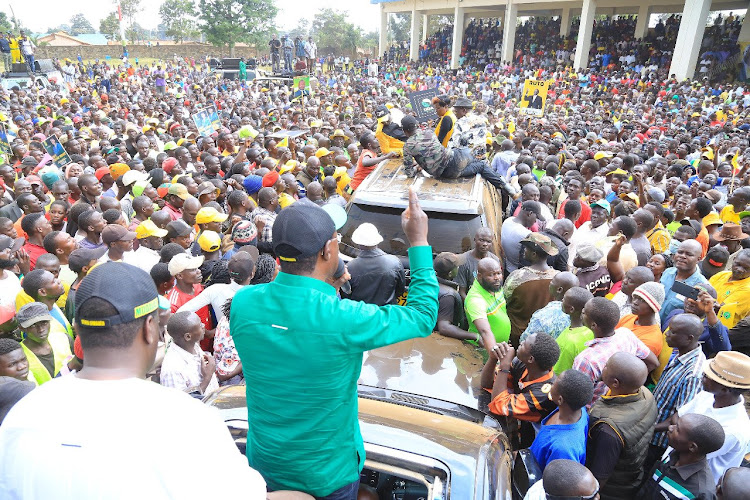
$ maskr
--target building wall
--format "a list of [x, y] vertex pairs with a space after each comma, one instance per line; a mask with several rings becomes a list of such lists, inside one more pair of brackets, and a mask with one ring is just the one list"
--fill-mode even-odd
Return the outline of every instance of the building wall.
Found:
[[[179, 57], [193, 57], [197, 60], [203, 59], [207, 56], [222, 57], [229, 57], [229, 51], [227, 47], [220, 48], [202, 44], [182, 44], [178, 45], [159, 46], [129, 45], [128, 50], [130, 59], [140, 58], [172, 59], [176, 53]], [[119, 45], [92, 45], [90, 46], [46, 46], [38, 47], [35, 55], [37, 59], [54, 58], [62, 59], [69, 58], [75, 60], [79, 53], [84, 60], [92, 59], [103, 59], [107, 56], [114, 58], [121, 58], [123, 48]], [[255, 57], [256, 52], [254, 47], [235, 47], [234, 57]]]

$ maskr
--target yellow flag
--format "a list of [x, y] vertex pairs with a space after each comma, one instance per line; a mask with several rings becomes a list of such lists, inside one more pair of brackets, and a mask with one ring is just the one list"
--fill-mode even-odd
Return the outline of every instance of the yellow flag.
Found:
[[735, 174], [739, 173], [740, 169], [739, 162], [738, 163], [739, 153], [739, 149], [738, 149], [732, 158], [731, 163], [733, 167], [734, 171]]
[[512, 134], [515, 130], [516, 129], [515, 125], [512, 121], [508, 123], [507, 128], [508, 132]]
[[276, 147], [289, 147], [288, 136], [286, 137], [284, 137], [281, 141], [277, 143]]

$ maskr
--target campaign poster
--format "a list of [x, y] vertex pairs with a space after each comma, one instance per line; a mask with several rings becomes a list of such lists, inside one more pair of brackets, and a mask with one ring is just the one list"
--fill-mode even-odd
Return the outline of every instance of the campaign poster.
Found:
[[0, 124], [0, 152], [8, 155], [12, 155], [12, 152], [10, 144], [10, 139], [9, 139], [6, 127], [4, 124]]
[[750, 42], [739, 42], [741, 58], [739, 62], [739, 80], [743, 82], [750, 82]]
[[519, 113], [523, 115], [529, 115], [539, 117], [543, 116], [549, 87], [549, 81], [543, 81], [532, 79], [525, 80], [520, 104], [520, 109]]
[[56, 135], [51, 135], [42, 143], [46, 151], [52, 158], [54, 162], [58, 167], [62, 167], [72, 162], [71, 159]]
[[222, 128], [222, 124], [215, 106], [212, 105], [207, 108], [209, 113], [211, 123], [213, 130], [217, 131]]
[[292, 100], [303, 100], [307, 99], [311, 97], [312, 89], [309, 76], [296, 76], [293, 80], [293, 89]]
[[203, 109], [193, 114], [193, 119], [199, 134], [203, 136], [210, 136], [215, 130], [212, 123], [210, 112], [208, 109]]
[[438, 89], [436, 88], [409, 93], [408, 92], [407, 96], [416, 115], [416, 119], [420, 122], [424, 122], [438, 118], [437, 114], [432, 105], [432, 99], [438, 95]]

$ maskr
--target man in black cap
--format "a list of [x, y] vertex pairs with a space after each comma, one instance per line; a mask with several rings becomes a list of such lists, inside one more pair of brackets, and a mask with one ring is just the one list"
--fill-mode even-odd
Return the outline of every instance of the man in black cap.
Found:
[[[335, 225], [328, 213], [320, 208], [294, 204], [281, 211], [273, 224], [273, 248], [281, 263], [281, 271], [271, 283], [243, 288], [234, 297], [230, 314], [233, 338], [245, 371], [249, 420], [247, 453], [250, 464], [261, 472], [272, 490], [281, 489], [301, 490], [318, 497], [333, 495], [340, 499], [356, 499], [360, 472], [366, 458], [357, 420], [357, 379], [361, 368], [362, 352], [410, 338], [428, 336], [437, 322], [438, 286], [432, 266], [431, 248], [427, 241], [428, 218], [421, 208], [415, 190], [410, 190], [408, 206], [402, 215], [402, 227], [412, 246], [409, 250], [411, 282], [406, 306], [389, 305], [379, 306], [338, 298], [333, 283], [339, 264], [338, 243]], [[289, 404], [289, 382], [304, 381], [304, 405]], [[296, 304], [293, 314], [284, 314], [284, 304]]]
[[[133, 266], [118, 262], [108, 262], [95, 268], [82, 281], [76, 296], [75, 324], [85, 356], [83, 369], [75, 375], [57, 378], [46, 383], [43, 390], [33, 391], [12, 408], [0, 429], [2, 470], [0, 476], [5, 495], [14, 498], [40, 498], [73, 499], [95, 496], [109, 497], [188, 498], [210, 497], [215, 488], [211, 482], [194, 480], [195, 466], [207, 457], [222, 457], [225, 486], [255, 499], [266, 498], [265, 482], [257, 472], [251, 469], [238, 451], [223, 421], [218, 414], [181, 391], [165, 388], [144, 379], [155, 358], [159, 337], [158, 293], [149, 275]], [[161, 457], [144, 468], [142, 463], [154, 443], [158, 443]], [[49, 419], [49, 408], [65, 408], [68, 419]], [[164, 433], [154, 420], [155, 414], [170, 423], [170, 432]], [[195, 434], [195, 422], [200, 422], [201, 439], [186, 438]]]

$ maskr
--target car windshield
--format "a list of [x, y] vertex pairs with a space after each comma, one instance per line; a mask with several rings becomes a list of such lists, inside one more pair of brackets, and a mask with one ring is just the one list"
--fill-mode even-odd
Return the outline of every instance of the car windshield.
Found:
[[[388, 254], [406, 256], [409, 245], [401, 226], [401, 214], [404, 209], [368, 205], [353, 203], [349, 208], [347, 222], [340, 232], [342, 236], [342, 246], [341, 251], [347, 255], [354, 256], [358, 253], [351, 240], [352, 233], [359, 225], [366, 222], [371, 223], [377, 227], [384, 240], [378, 247]], [[476, 214], [456, 214], [440, 212], [428, 212], [429, 221], [428, 240], [435, 254], [442, 252], [462, 253], [472, 248], [474, 234], [482, 225], [481, 216]]]

